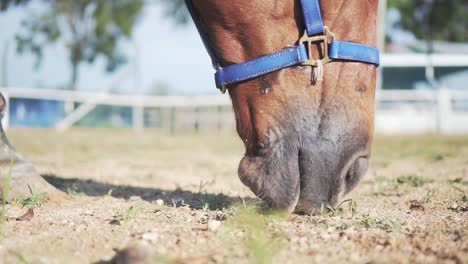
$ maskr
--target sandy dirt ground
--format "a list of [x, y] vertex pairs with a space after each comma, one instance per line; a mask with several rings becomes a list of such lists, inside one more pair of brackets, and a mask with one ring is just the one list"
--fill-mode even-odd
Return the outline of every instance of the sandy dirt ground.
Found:
[[237, 177], [237, 166], [244, 149], [235, 134], [208, 135], [182, 134], [171, 136], [155, 131], [148, 131], [138, 134], [122, 130], [77, 130], [59, 134], [50, 130], [10, 130], [8, 134], [18, 150], [33, 161], [39, 172], [50, 182], [68, 194], [66, 198], [49, 200], [40, 193], [34, 191], [30, 198], [22, 201], [13, 201], [6, 206], [8, 217], [17, 217], [33, 207], [35, 216], [29, 221], [8, 220], [1, 226], [0, 263], [105, 263], [113, 258], [140, 260], [144, 263], [468, 263], [468, 136], [376, 136], [372, 164], [366, 177], [341, 206], [314, 216], [260, 213], [254, 208], [257, 201], [249, 190], [242, 185]]

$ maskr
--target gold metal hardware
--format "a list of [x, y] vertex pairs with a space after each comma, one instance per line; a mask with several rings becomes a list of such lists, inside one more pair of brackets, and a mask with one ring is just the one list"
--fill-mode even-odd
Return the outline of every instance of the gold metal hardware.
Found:
[[[299, 40], [299, 44], [306, 43], [309, 60], [306, 61], [302, 63], [302, 65], [313, 66], [317, 66], [317, 61], [321, 61], [323, 65], [327, 63], [331, 60], [328, 53], [329, 51], [328, 47], [331, 43], [335, 37], [334, 33], [331, 32], [328, 27], [324, 26], [324, 33], [323, 35], [313, 36], [312, 37], [308, 36], [307, 31], [305, 31], [303, 35]], [[312, 58], [312, 43], [323, 43], [323, 57], [318, 59], [316, 59]]]

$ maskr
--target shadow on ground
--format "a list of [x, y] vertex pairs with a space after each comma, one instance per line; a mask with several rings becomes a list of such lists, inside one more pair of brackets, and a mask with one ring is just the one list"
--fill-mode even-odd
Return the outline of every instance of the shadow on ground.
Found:
[[[162, 199], [167, 205], [182, 206], [189, 206], [193, 208], [201, 208], [206, 207], [212, 210], [217, 210], [228, 207], [233, 204], [245, 202], [241, 197], [235, 197], [227, 196], [221, 193], [215, 194], [204, 192], [195, 192], [184, 190], [178, 188], [174, 190], [166, 190], [155, 188], [140, 187], [124, 185], [117, 185], [99, 182], [92, 180], [87, 180], [72, 178], [65, 178], [55, 175], [47, 174], [42, 176], [46, 180], [60, 190], [73, 195], [102, 196], [109, 195], [116, 198], [128, 199], [135, 196], [140, 197], [144, 200], [150, 202]], [[256, 202], [251, 197], [249, 202]]]

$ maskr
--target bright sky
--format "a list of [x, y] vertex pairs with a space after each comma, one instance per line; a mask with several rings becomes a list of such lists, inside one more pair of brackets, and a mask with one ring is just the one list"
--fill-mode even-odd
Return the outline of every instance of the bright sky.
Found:
[[[177, 27], [170, 21], [164, 18], [160, 7], [156, 5], [146, 6], [143, 16], [137, 25], [131, 42], [124, 44], [124, 50], [130, 62], [111, 75], [105, 73], [103, 61], [99, 60], [93, 65], [82, 64], [78, 86], [81, 90], [104, 90], [110, 88], [117, 91], [132, 93], [144, 91], [151, 87], [158, 81], [168, 82], [179, 94], [200, 94], [217, 93], [214, 83], [211, 62], [194, 26]], [[61, 44], [46, 49], [42, 66], [38, 69], [34, 68], [35, 58], [30, 54], [17, 55], [15, 50], [14, 35], [20, 28], [21, 19], [29, 13], [23, 9], [16, 8], [0, 14], [0, 63], [4, 52], [8, 46], [7, 61], [7, 71], [8, 83], [10, 87], [41, 87], [52, 88], [61, 87], [68, 82], [70, 74], [66, 51]], [[134, 69], [140, 69], [139, 74]]]

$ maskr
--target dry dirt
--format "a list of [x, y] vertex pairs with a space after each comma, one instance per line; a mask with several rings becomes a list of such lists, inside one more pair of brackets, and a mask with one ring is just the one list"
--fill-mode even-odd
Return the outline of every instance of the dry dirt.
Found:
[[108, 261], [119, 252], [122, 258], [146, 259], [148, 263], [397, 263], [468, 263], [468, 201], [468, 136], [376, 136], [372, 165], [365, 179], [340, 207], [317, 216], [281, 215], [255, 211], [256, 200], [237, 178], [237, 164], [242, 154], [242, 145], [235, 134], [207, 135], [182, 134], [171, 136], [154, 131], [137, 134], [121, 130], [75, 130], [61, 134], [48, 130], [10, 130], [8, 134], [18, 150], [33, 161], [39, 171], [47, 180], [69, 194], [65, 200], [47, 200], [37, 191], [28, 201], [14, 201], [7, 206], [7, 217], [19, 216], [32, 207], [36, 216], [30, 221], [8, 221], [3, 224], [0, 245], [0, 260], [4, 263], [91, 263]]

